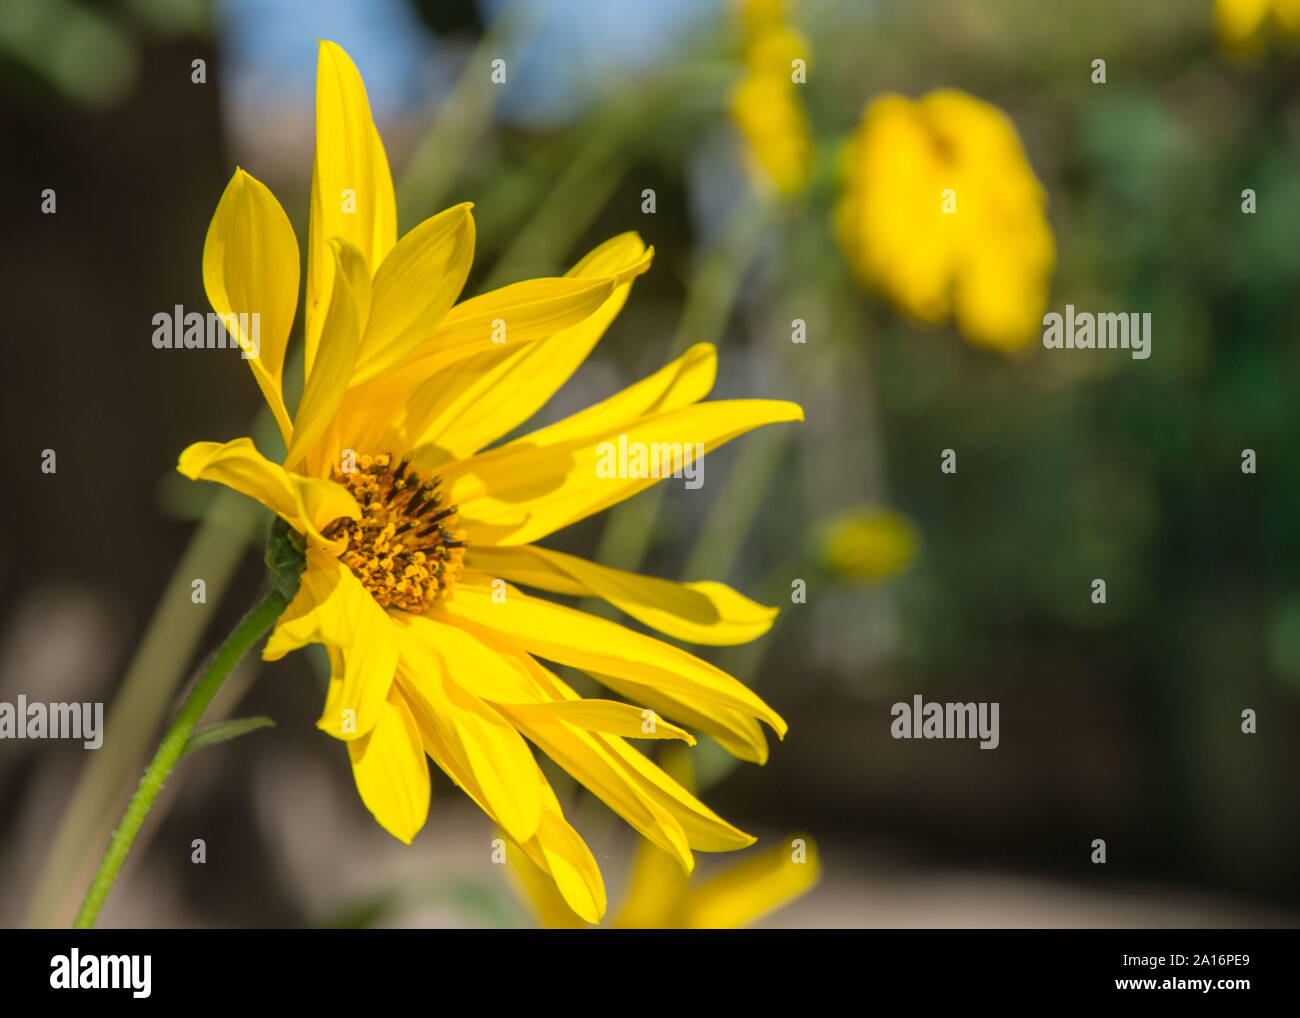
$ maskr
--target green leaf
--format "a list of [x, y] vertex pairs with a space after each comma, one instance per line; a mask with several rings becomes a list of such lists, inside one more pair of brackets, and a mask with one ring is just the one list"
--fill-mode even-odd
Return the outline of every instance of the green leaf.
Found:
[[230, 740], [251, 731], [265, 727], [274, 727], [275, 723], [270, 717], [258, 716], [249, 718], [229, 720], [212, 725], [199, 731], [193, 732], [187, 741], [182, 753], [182, 757], [200, 748]]

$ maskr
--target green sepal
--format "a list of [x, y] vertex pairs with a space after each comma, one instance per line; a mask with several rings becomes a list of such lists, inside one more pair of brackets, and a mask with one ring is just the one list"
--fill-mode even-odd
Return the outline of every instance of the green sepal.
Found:
[[269, 571], [271, 582], [286, 601], [291, 602], [298, 591], [301, 576], [306, 566], [305, 555], [306, 546], [304, 538], [281, 518], [277, 516], [272, 526], [265, 553], [265, 561]]

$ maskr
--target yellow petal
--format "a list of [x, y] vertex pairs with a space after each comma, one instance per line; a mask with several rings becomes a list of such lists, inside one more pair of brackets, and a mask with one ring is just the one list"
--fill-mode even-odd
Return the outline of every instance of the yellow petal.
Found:
[[425, 823], [430, 802], [430, 779], [419, 729], [409, 708], [395, 684], [391, 689], [376, 723], [367, 735], [348, 743], [348, 750], [358, 790], [364, 803], [383, 828], [408, 845]]
[[671, 812], [646, 795], [635, 781], [634, 775], [621, 765], [600, 736], [590, 734], [559, 719], [501, 705], [500, 711], [551, 759], [643, 835], [674, 856], [685, 871], [690, 872], [694, 863], [688, 839], [681, 825]]
[[779, 610], [759, 605], [726, 585], [711, 581], [679, 583], [601, 566], [584, 559], [530, 545], [520, 546], [471, 548], [467, 562], [474, 570], [552, 592], [601, 597], [637, 620], [668, 635], [687, 642], [715, 645], [739, 644], [758, 638], [770, 628]]
[[383, 147], [372, 119], [364, 84], [349, 56], [337, 44], [321, 40], [318, 58], [316, 101], [316, 137], [310, 212], [306, 319], [306, 373], [311, 374], [331, 286], [331, 260], [328, 241], [336, 236], [349, 242], [362, 254], [372, 273], [381, 264], [396, 241], [396, 209], [392, 180]]
[[581, 929], [586, 927], [586, 922], [569, 906], [551, 874], [533, 862], [525, 850], [507, 850], [507, 859], [521, 895], [530, 907], [539, 925], [547, 929]]
[[725, 852], [747, 847], [755, 842], [754, 838], [725, 821], [667, 773], [638, 750], [617, 737], [603, 737], [602, 741], [638, 779], [637, 783], [642, 792], [672, 814], [681, 825], [693, 849], [708, 852]]
[[850, 260], [862, 281], [880, 287], [911, 315], [928, 322], [940, 322], [951, 312], [950, 284], [957, 255], [949, 239], [956, 216], [943, 214], [937, 196], [945, 188], [957, 188], [949, 178], [956, 172], [936, 156], [934, 138], [917, 104], [903, 96], [889, 93], [872, 100], [847, 151], [849, 186], [836, 214], [836, 224]]
[[598, 245], [582, 257], [565, 275], [574, 278], [590, 278], [613, 277], [618, 285], [628, 283], [648, 269], [653, 253], [653, 247], [647, 247], [635, 231], [628, 231], [610, 238]]
[[1217, 32], [1221, 42], [1228, 46], [1240, 46], [1249, 41], [1261, 32], [1269, 15], [1273, 0], [1216, 0], [1215, 17]]
[[1280, 28], [1284, 31], [1293, 34], [1300, 34], [1300, 0], [1275, 0], [1273, 12]]
[[[589, 924], [599, 923], [605, 912], [607, 903], [603, 880], [596, 862], [587, 845], [564, 817], [553, 790], [539, 769], [537, 773], [543, 805], [538, 835], [521, 845], [527, 858], [542, 872], [550, 876], [563, 902], [575, 914], [566, 918], [558, 907], [551, 910], [549, 918], [556, 928], [574, 928], [573, 918]], [[508, 860], [517, 860], [518, 852], [508, 850]]]
[[[580, 322], [600, 307], [616, 288], [628, 283], [649, 268], [654, 249], [633, 250], [633, 245], [641, 242], [624, 234], [591, 253], [563, 277], [545, 277], [513, 283], [462, 302], [450, 312], [430, 343], [430, 356], [440, 359], [462, 357], [500, 343], [513, 344], [544, 338]], [[493, 324], [498, 319], [505, 324], [504, 334], [498, 334]]]
[[[682, 738], [693, 744], [689, 734], [634, 706], [611, 701], [582, 699], [546, 669], [531, 661], [519, 671], [530, 673], [550, 689], [533, 687], [525, 691], [532, 702], [498, 702], [497, 708], [545, 751], [635, 827], [689, 864], [687, 846], [709, 851], [724, 851], [749, 845], [753, 839], [722, 820], [649, 761], [616, 738], [602, 739], [583, 736], [584, 732], [643, 738]], [[517, 651], [503, 649], [493, 653], [494, 663], [485, 660], [486, 644], [476, 644], [482, 649], [475, 658], [466, 656], [464, 647], [458, 651], [468, 683], [484, 689], [482, 675], [509, 665], [511, 658], [524, 659]], [[450, 638], [455, 626], [433, 627], [428, 619], [412, 619], [407, 626], [440, 650], [459, 641]], [[519, 691], [489, 678], [488, 696], [498, 689], [507, 696]], [[532, 699], [539, 694], [550, 698], [542, 702]]]
[[681, 904], [687, 892], [688, 879], [670, 856], [646, 839], [641, 839], [636, 852], [632, 873], [624, 899], [623, 906], [613, 924], [618, 929], [659, 929], [672, 928], [677, 925]]
[[335, 737], [350, 741], [364, 736], [378, 722], [398, 665], [398, 637], [390, 618], [346, 566], [322, 549], [309, 548], [299, 591], [277, 623], [263, 651], [264, 660], [276, 660], [305, 644], [319, 642], [341, 650], [344, 673], [332, 675], [326, 702], [317, 726]]
[[1037, 339], [1040, 334], [1042, 318], [1048, 300], [1051, 269], [1054, 262], [1054, 248], [1051, 234], [1044, 224], [1026, 224], [1015, 230], [1008, 224], [1003, 227], [1003, 235], [994, 243], [980, 242], [979, 257], [971, 259], [956, 293], [954, 311], [963, 334], [971, 344], [1005, 352], [1014, 351]]
[[[459, 408], [484, 399], [494, 418], [497, 410], [510, 414], [511, 398], [498, 398], [491, 379], [480, 379], [480, 375], [499, 369], [514, 353], [565, 328], [581, 325], [608, 304], [607, 293], [626, 284], [649, 263], [650, 251], [643, 251], [637, 262], [611, 265], [612, 258], [628, 256], [626, 240], [580, 262], [606, 274], [602, 278], [584, 279], [535, 280], [494, 291], [451, 308], [435, 335], [395, 368], [351, 388], [339, 417], [345, 419], [349, 445], [358, 448], [415, 448], [426, 425], [446, 412], [455, 418]], [[417, 463], [434, 469], [449, 457], [429, 443], [416, 455]], [[489, 430], [498, 426], [471, 412], [469, 420]], [[370, 411], [376, 406], [387, 408], [382, 415]]]
[[[690, 850], [727, 851], [748, 846], [754, 839], [721, 819], [667, 774], [620, 737], [584, 731], [570, 722], [566, 711], [502, 705], [501, 710], [517, 722], [523, 731], [562, 767], [653, 842], [674, 855], [687, 873], [694, 863]], [[576, 713], [584, 702], [557, 677], [534, 661], [530, 667], [553, 686], [557, 695], [567, 698]]]
[[741, 683], [714, 666], [678, 648], [609, 621], [513, 591], [504, 603], [494, 603], [489, 593], [470, 587], [458, 588], [453, 598], [442, 603], [441, 611], [463, 623], [506, 634], [512, 644], [548, 660], [595, 672], [624, 676], [682, 698], [692, 698], [724, 706], [761, 719], [783, 736], [787, 725], [775, 711]]
[[[552, 789], [535, 762], [533, 771], [541, 806], [538, 831], [530, 840], [516, 843], [539, 869], [551, 876], [565, 903], [583, 920], [590, 923], [599, 922], [606, 908], [606, 896], [602, 878], [594, 857], [579, 835], [567, 822]], [[504, 828], [479, 786], [459, 745], [448, 742], [444, 734], [445, 726], [435, 725], [431, 716], [417, 706], [415, 714], [428, 754], [498, 826]], [[399, 676], [399, 682], [408, 695], [413, 695], [409, 676]], [[512, 859], [511, 850], [507, 849], [507, 860]]]
[[460, 686], [449, 672], [437, 648], [427, 643], [418, 629], [400, 628], [403, 682], [420, 711], [464, 762], [499, 824], [517, 841], [526, 841], [538, 831], [541, 803], [535, 778], [536, 764], [526, 743], [514, 726], [494, 708]]
[[538, 834], [523, 846], [534, 860], [541, 859], [564, 900], [580, 919], [589, 924], [599, 923], [607, 907], [605, 889], [597, 863], [589, 848], [575, 830], [559, 813], [557, 804], [555, 809], [546, 808], [542, 810]]
[[436, 342], [430, 338], [461, 291], [472, 264], [475, 233], [470, 203], [463, 203], [430, 218], [403, 236], [375, 272], [371, 314], [351, 384], [361, 384], [399, 363], [423, 341]]
[[797, 92], [798, 86], [790, 79], [790, 65], [788, 60], [781, 69], [750, 68], [734, 88], [730, 101], [730, 114], [747, 143], [745, 151], [754, 179], [762, 185], [770, 184], [783, 194], [795, 194], [807, 184], [815, 154], [812, 135]]
[[[725, 821], [701, 802], [677, 780], [615, 734], [595, 734], [600, 728], [583, 722], [584, 706], [597, 702], [582, 699], [556, 675], [538, 663], [529, 659], [528, 666], [541, 681], [550, 686], [559, 703], [523, 707], [503, 705], [502, 709], [521, 722], [531, 739], [538, 730], [529, 723], [539, 717], [561, 719], [564, 728], [578, 727], [593, 733], [591, 737], [569, 741], [564, 752], [580, 754], [578, 765], [588, 777], [603, 771], [628, 784], [641, 802], [658, 818], [664, 811], [674, 822], [663, 832], [641, 830], [644, 834], [669, 851], [675, 851], [671, 836], [666, 842], [656, 834], [682, 830], [691, 849], [722, 852], [747, 847], [754, 839]], [[554, 742], [557, 733], [546, 729], [539, 737]], [[555, 760], [568, 768], [558, 756]]]
[[[617, 286], [605, 301], [583, 320], [534, 343], [514, 343], [465, 358], [434, 374], [412, 394], [406, 403], [408, 447], [435, 446], [440, 456], [422, 455], [422, 462], [467, 458], [529, 418], [546, 403], [582, 363], [624, 305], [632, 284], [630, 280]], [[565, 275], [570, 278], [622, 277], [629, 268], [646, 264], [651, 254], [635, 234], [623, 234], [595, 248]]]
[[299, 249], [290, 222], [272, 193], [263, 184], [241, 169], [237, 169], [221, 198], [206, 235], [203, 256], [203, 282], [213, 308], [219, 315], [246, 315], [249, 335], [245, 335], [237, 319], [226, 319], [230, 336], [238, 340], [244, 351], [257, 354], [246, 359], [274, 415], [286, 444], [291, 428], [281, 390], [285, 352], [297, 305], [299, 277]]
[[[417, 442], [409, 436], [421, 434], [431, 415], [441, 415], [446, 400], [461, 405], [481, 396], [491, 400], [492, 379], [480, 380], [480, 374], [489, 372], [526, 344], [552, 334], [558, 327], [551, 316], [554, 307], [543, 302], [544, 308], [524, 307], [525, 317], [512, 317], [508, 344], [496, 345], [490, 339], [498, 314], [514, 315], [510, 308], [489, 309], [461, 329], [484, 340], [472, 348], [455, 347], [450, 353], [415, 353], [397, 366], [350, 388], [338, 415], [348, 448], [395, 448], [414, 449]], [[581, 322], [598, 303], [608, 281], [596, 281], [596, 292], [584, 292], [578, 302], [568, 301], [564, 321]], [[417, 465], [432, 470], [448, 459], [447, 453], [428, 443], [415, 457]], [[421, 344], [421, 350], [434, 348], [434, 338]], [[526, 314], [543, 311], [532, 324]], [[452, 309], [447, 318], [457, 315], [464, 304]], [[594, 284], [577, 281], [584, 288]], [[382, 413], [373, 412], [376, 407], [384, 408]], [[573, 281], [561, 280], [567, 286]]]
[[[449, 489], [449, 502], [460, 505], [460, 519], [474, 543], [519, 545], [529, 543], [623, 500], [674, 473], [693, 472], [702, 479], [700, 457], [726, 442], [761, 425], [802, 419], [802, 409], [793, 403], [767, 400], [727, 400], [693, 405], [613, 425], [606, 431], [543, 446], [517, 442], [452, 465], [442, 472]], [[644, 453], [639, 462], [633, 459], [638, 449]]]
[[750, 845], [754, 839], [720, 818], [682, 786], [617, 735], [600, 734], [579, 723], [589, 701], [584, 701], [553, 673], [526, 654], [515, 652], [521, 662], [561, 705], [498, 705], [500, 709], [543, 751], [643, 835], [674, 856], [687, 873], [695, 864], [690, 850], [726, 851]]
[[432, 335], [413, 369], [422, 379], [458, 360], [480, 352], [541, 339], [580, 322], [599, 308], [615, 289], [616, 281], [609, 277], [590, 279], [563, 277], [543, 277], [512, 284], [460, 302], [449, 312]]
[[489, 641], [479, 638], [442, 612], [438, 601], [426, 616], [416, 616], [405, 613], [395, 614], [394, 619], [422, 647], [435, 649], [447, 671], [455, 682], [476, 696], [491, 702], [534, 702], [548, 699], [547, 694], [537, 686], [527, 671], [518, 668]]
[[553, 424], [526, 434], [508, 445], [548, 445], [607, 431], [639, 417], [685, 407], [697, 403], [708, 395], [715, 381], [717, 360], [716, 349], [712, 344], [700, 343], [692, 346], [682, 355], [650, 376], [604, 400]]
[[284, 462], [291, 469], [297, 469], [309, 452], [330, 426], [344, 397], [358, 356], [361, 340], [361, 302], [368, 301], [369, 280], [364, 271], [364, 262], [356, 248], [346, 241], [335, 238], [329, 244], [335, 261], [329, 305], [322, 327], [320, 346], [306, 383], [294, 422], [294, 435]]
[[627, 738], [662, 739], [680, 739], [693, 746], [697, 741], [688, 732], [665, 721], [652, 710], [645, 709], [626, 703], [602, 699], [583, 698], [571, 700], [507, 704], [515, 714], [534, 713], [543, 718], [555, 718], [586, 731], [615, 735]]
[[239, 438], [226, 443], [204, 442], [194, 443], [182, 452], [178, 462], [178, 471], [192, 480], [205, 480], [223, 484], [259, 501], [321, 546], [334, 547], [318, 532], [337, 517], [359, 518], [360, 512], [355, 500], [345, 488], [331, 481], [292, 474], [262, 456], [249, 438]]
[[511, 706], [521, 710], [537, 709], [546, 717], [559, 718], [579, 728], [635, 738], [680, 739], [694, 745], [695, 739], [683, 730], [666, 722], [652, 711], [613, 701], [585, 699], [557, 700], [553, 692], [542, 687], [533, 679], [529, 669], [515, 665], [518, 652], [487, 639], [480, 639], [461, 626], [442, 621], [443, 615], [436, 606], [426, 616], [397, 615], [400, 624], [425, 646], [436, 648], [453, 680], [473, 694], [491, 703]]
[[[802, 895], [820, 880], [821, 867], [815, 843], [806, 836], [798, 838], [789, 838], [729, 869], [688, 892], [683, 911], [683, 925], [688, 928], [703, 929], [738, 928], [764, 916]], [[795, 861], [795, 842], [802, 842], [803, 862]]]
[[508, 580], [512, 583], [571, 596], [591, 596], [590, 587], [531, 552], [537, 545], [495, 546], [477, 546], [467, 550], [464, 569], [457, 585], [490, 589], [496, 580]]
[[592, 678], [633, 702], [650, 707], [662, 714], [676, 719], [685, 726], [710, 735], [729, 752], [740, 759], [764, 765], [770, 753], [760, 724], [749, 714], [711, 702], [685, 696], [670, 696], [662, 690], [621, 677], [591, 671]]

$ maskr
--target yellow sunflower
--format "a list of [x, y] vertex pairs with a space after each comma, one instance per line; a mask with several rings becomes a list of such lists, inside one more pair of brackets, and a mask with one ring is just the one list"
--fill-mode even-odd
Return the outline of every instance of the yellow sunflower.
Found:
[[[724, 821], [625, 740], [632, 738], [694, 739], [658, 712], [711, 735], [740, 758], [762, 763], [768, 752], [760, 720], [783, 736], [782, 717], [739, 681], [687, 652], [631, 629], [522, 592], [517, 584], [561, 594], [601, 597], [639, 621], [677, 639], [718, 645], [748, 641], [767, 631], [776, 612], [717, 582], [675, 583], [610, 569], [534, 543], [623, 499], [757, 425], [803, 419], [797, 404], [759, 400], [704, 401], [715, 376], [715, 350], [697, 345], [665, 368], [586, 410], [488, 450], [541, 407], [583, 361], [621, 307], [652, 254], [633, 233], [615, 237], [581, 259], [565, 276], [519, 282], [456, 304], [472, 260], [474, 225], [468, 204], [439, 213], [398, 238], [392, 180], [360, 76], [340, 47], [322, 41], [318, 62], [316, 145], [311, 195], [305, 314], [305, 385], [294, 417], [288, 415], [280, 385], [299, 284], [299, 250], [287, 217], [268, 188], [238, 169], [214, 213], [202, 257], [205, 289], [219, 315], [258, 315], [260, 355], [248, 361], [279, 426], [288, 453], [282, 465], [264, 458], [249, 438], [193, 444], [177, 464], [186, 477], [223, 483], [269, 506], [292, 529], [306, 561], [297, 590], [262, 653], [270, 661], [309, 643], [324, 643], [333, 669], [319, 728], [346, 742], [361, 799], [385, 829], [408, 844], [425, 822], [431, 793], [426, 753], [523, 849], [580, 917], [597, 922], [606, 908], [602, 878], [588, 847], [568, 824], [526, 738], [690, 872], [694, 850], [721, 851], [745, 847], [754, 839]], [[632, 702], [581, 698], [541, 660], [578, 668]], [[619, 441], [650, 449], [649, 468], [611, 477], [596, 466]]]
[[859, 281], [884, 293], [912, 317], [936, 325], [953, 316], [968, 342], [1006, 352], [1021, 348], [1037, 336], [1047, 301], [1055, 255], [1053, 235], [1046, 215], [1046, 195], [1028, 161], [1013, 122], [998, 108], [960, 91], [942, 88], [914, 101], [898, 94], [885, 94], [871, 101], [844, 154], [845, 186], [834, 216], [839, 238]]
[[1216, 30], [1220, 42], [1229, 52], [1244, 56], [1256, 55], [1264, 48], [1270, 27], [1274, 28], [1279, 36], [1300, 37], [1300, 0], [1216, 0], [1214, 11]]
[[730, 113], [745, 142], [745, 153], [753, 179], [786, 195], [794, 194], [805, 188], [812, 170], [814, 151], [812, 133], [797, 91], [800, 86], [795, 80], [795, 62], [802, 59], [805, 69], [811, 48], [806, 40], [785, 21], [783, 4], [774, 0], [739, 0], [735, 14], [743, 33], [745, 69], [730, 96]]
[[856, 582], [874, 582], [893, 577], [908, 568], [916, 555], [920, 541], [915, 526], [904, 514], [862, 505], [839, 515], [820, 528], [820, 559], [836, 577]]

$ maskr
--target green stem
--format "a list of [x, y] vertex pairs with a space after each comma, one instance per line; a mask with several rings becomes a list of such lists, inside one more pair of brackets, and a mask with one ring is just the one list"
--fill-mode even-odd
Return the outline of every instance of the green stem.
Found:
[[[25, 924], [30, 927], [58, 926], [76, 905], [69, 891], [89, 875], [90, 850], [110, 832], [114, 805], [129, 788], [131, 777], [146, 757], [149, 735], [157, 729], [209, 621], [211, 615], [237, 571], [242, 547], [264, 539], [263, 508], [235, 490], [219, 488], [171, 576], [108, 708], [104, 744], [85, 765], [56, 833], [29, 903]], [[271, 455], [279, 436], [268, 408], [250, 425], [256, 446]], [[191, 583], [196, 576], [206, 579], [208, 607], [198, 608], [191, 602]], [[301, 359], [296, 351], [290, 363]]]
[[184, 703], [164, 737], [130, 801], [122, 820], [115, 831], [73, 924], [73, 928], [86, 929], [93, 927], [104, 902], [152, 806], [175, 764], [182, 754], [193, 729], [226, 678], [250, 648], [271, 626], [288, 604], [283, 595], [273, 590], [255, 604], [245, 615], [222, 645]]

